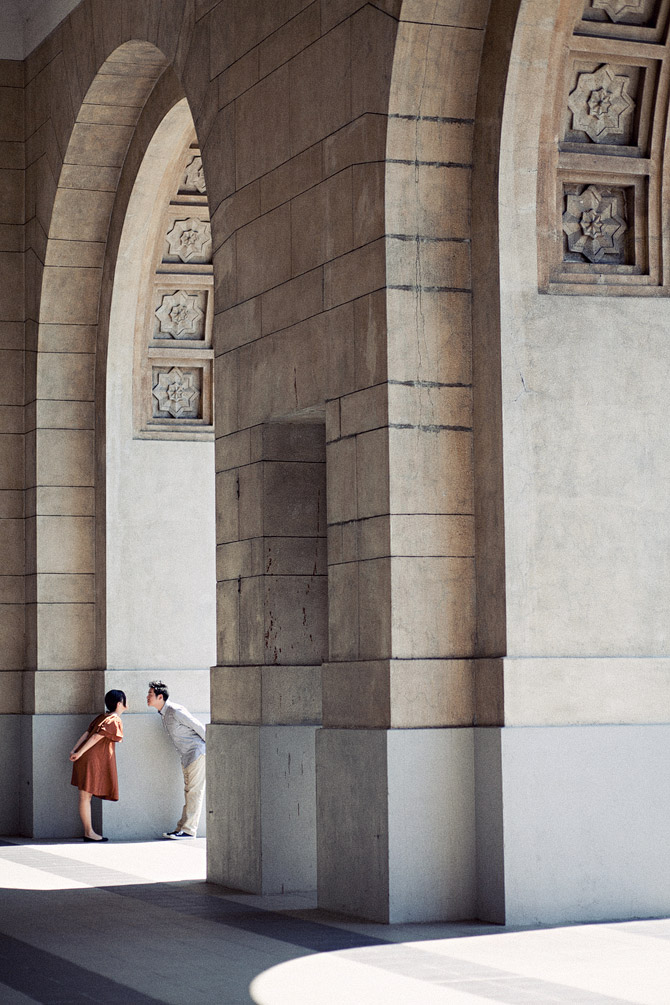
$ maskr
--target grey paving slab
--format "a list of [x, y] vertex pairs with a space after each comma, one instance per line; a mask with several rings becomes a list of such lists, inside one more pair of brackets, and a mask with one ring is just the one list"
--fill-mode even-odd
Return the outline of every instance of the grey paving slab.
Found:
[[190, 849], [167, 842], [91, 846], [74, 843], [8, 840], [0, 841], [0, 1005], [140, 1005], [144, 1003], [218, 1005], [438, 1005], [543, 1005], [554, 1002], [575, 1005], [667, 1005], [670, 1000], [670, 921], [662, 920], [599, 925], [512, 929], [474, 923], [386, 926], [352, 921], [315, 909], [312, 895], [263, 898], [215, 887], [204, 882], [204, 843], [194, 841]]
[[37, 1000], [19, 992], [0, 981], [0, 1002], [4, 1005], [35, 1005]]

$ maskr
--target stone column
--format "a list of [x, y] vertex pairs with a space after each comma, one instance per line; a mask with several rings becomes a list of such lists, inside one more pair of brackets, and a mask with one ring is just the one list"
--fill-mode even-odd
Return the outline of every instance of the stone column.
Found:
[[258, 893], [278, 893], [315, 888], [316, 881], [315, 791], [314, 742], [321, 715], [321, 663], [326, 651], [327, 613], [325, 478], [325, 441], [323, 423], [265, 423], [217, 439], [217, 495], [218, 665], [212, 669], [212, 723], [208, 729], [208, 878], [212, 881]]
[[471, 652], [474, 611], [474, 576], [471, 471], [470, 388], [394, 381], [331, 401], [328, 409], [329, 661], [323, 670], [323, 729], [317, 739], [319, 901], [322, 907], [384, 921], [471, 917], [474, 910], [474, 770], [472, 729], [473, 703], [472, 664], [462, 656]]
[[1, 60], [0, 65], [0, 136], [3, 151], [2, 178], [3, 194], [0, 209], [0, 364], [2, 375], [0, 387], [0, 788], [0, 833], [16, 833], [18, 829], [18, 786], [16, 759], [19, 743], [21, 700], [21, 673], [24, 663], [24, 525], [23, 486], [24, 318], [24, 146], [23, 65], [15, 61]]

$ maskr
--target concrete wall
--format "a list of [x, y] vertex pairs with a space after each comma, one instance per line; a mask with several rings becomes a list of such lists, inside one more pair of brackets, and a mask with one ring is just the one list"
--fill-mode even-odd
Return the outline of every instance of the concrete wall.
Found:
[[19, 832], [19, 797], [21, 780], [17, 769], [21, 746], [21, 715], [1, 715], [0, 720], [0, 797], [0, 834], [15, 834]]
[[[610, 837], [616, 783], [596, 747], [600, 735], [621, 773], [621, 805], [643, 809], [629, 790], [646, 780], [643, 765], [659, 754], [668, 693], [664, 508], [669, 450], [661, 406], [668, 368], [665, 299], [539, 295], [536, 244], [542, 115], [553, 113], [550, 60], [561, 57], [582, 1], [492, 0], [437, 4], [408, 0], [171, 5], [84, 0], [19, 70], [4, 66], [3, 134], [15, 159], [3, 239], [0, 319], [7, 370], [2, 479], [7, 567], [0, 620], [7, 687], [1, 711], [26, 713], [24, 771], [42, 780], [43, 738], [51, 729], [53, 756], [64, 740], [65, 720], [96, 711], [103, 687], [105, 624], [114, 676], [178, 653], [176, 699], [187, 671], [211, 660], [211, 631], [193, 633], [171, 606], [180, 639], [155, 629], [160, 614], [144, 564], [165, 548], [128, 499], [133, 487], [164, 514], [171, 500], [147, 491], [163, 474], [112, 413], [128, 409], [126, 314], [111, 310], [114, 265], [134, 176], [161, 117], [185, 93], [201, 145], [213, 223], [217, 634], [210, 734], [210, 879], [259, 891], [312, 882], [315, 846], [321, 905], [387, 921], [484, 914], [497, 919], [553, 917], [551, 903], [583, 917], [597, 906], [655, 911], [662, 901]], [[147, 833], [169, 814], [146, 779], [165, 764], [176, 799], [180, 781], [153, 718], [129, 716], [123, 780]], [[655, 868], [667, 836], [664, 785], [648, 782], [645, 799], [656, 802], [644, 855]], [[110, 548], [104, 540], [104, 380], [109, 329], [110, 388]], [[198, 621], [202, 580], [185, 577], [189, 626]], [[594, 897], [580, 900], [573, 882], [557, 895], [566, 868], [594, 887]], [[121, 805], [105, 810], [110, 829], [127, 834]], [[179, 445], [169, 444], [170, 462], [194, 472]], [[172, 521], [169, 532], [194, 552], [196, 540]], [[626, 709], [626, 673], [636, 678], [634, 709]], [[194, 512], [201, 501], [179, 480], [179, 494]], [[534, 854], [535, 900], [522, 864]], [[565, 812], [557, 834], [548, 832], [553, 806]], [[109, 556], [109, 618], [104, 604], [104, 555]], [[24, 650], [23, 554], [29, 589]], [[33, 799], [24, 826], [42, 825]], [[634, 875], [640, 898], [621, 879], [622, 869]], [[128, 683], [141, 709], [140, 675]], [[17, 535], [26, 514], [26, 551]]]
[[[106, 414], [106, 468], [107, 562], [106, 631], [108, 668], [179, 669], [211, 667], [216, 657], [214, 455], [214, 443], [134, 439], [133, 432], [134, 395], [143, 392], [136, 368], [136, 338], [148, 340], [139, 317], [150, 279], [144, 262], [154, 254], [155, 218], [172, 194], [168, 190], [176, 160], [189, 142], [194, 125], [185, 101], [170, 111], [153, 138], [142, 162], [127, 210], [115, 272], [109, 324]], [[198, 707], [206, 706], [209, 698], [204, 693]]]
[[502, 796], [490, 784], [479, 789], [477, 813], [481, 842], [479, 917], [510, 924], [553, 923], [667, 915], [670, 908], [670, 872], [666, 852], [670, 831], [670, 781], [659, 765], [665, 762], [670, 726], [646, 726], [549, 727], [480, 730], [478, 758], [482, 778], [495, 778], [498, 759], [502, 781]]
[[[163, 727], [159, 714], [145, 704], [148, 685], [154, 675], [147, 670], [109, 670], [105, 674], [104, 689], [121, 688], [126, 694], [130, 711], [123, 716], [124, 740], [117, 748], [120, 799], [117, 803], [101, 801], [102, 825], [106, 836], [120, 840], [152, 840], [174, 829], [180, 817], [184, 801], [183, 777], [179, 755]], [[203, 723], [209, 723], [209, 670], [172, 670], [163, 672], [162, 678], [168, 686], [171, 699], [184, 706]], [[206, 836], [207, 812], [204, 802], [198, 833], [199, 838]]]
[[538, 21], [540, 6], [528, 1], [522, 8], [512, 60], [502, 131], [501, 172], [501, 289], [507, 621], [507, 651], [510, 656], [667, 656], [670, 641], [666, 599], [670, 593], [670, 526], [665, 518], [670, 480], [670, 435], [665, 413], [664, 390], [670, 375], [670, 348], [667, 337], [670, 305], [666, 297], [543, 295], [538, 292], [537, 195], [539, 174], [552, 168], [539, 158], [544, 104], [527, 100], [529, 91], [542, 94], [555, 44], [556, 14]]

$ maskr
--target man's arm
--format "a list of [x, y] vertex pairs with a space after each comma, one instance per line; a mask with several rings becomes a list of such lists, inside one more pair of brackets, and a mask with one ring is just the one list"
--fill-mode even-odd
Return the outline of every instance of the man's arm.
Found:
[[206, 739], [206, 728], [204, 724], [190, 713], [187, 709], [184, 708], [180, 709], [174, 708], [173, 712], [176, 718], [182, 723], [188, 726], [202, 738], [204, 742]]

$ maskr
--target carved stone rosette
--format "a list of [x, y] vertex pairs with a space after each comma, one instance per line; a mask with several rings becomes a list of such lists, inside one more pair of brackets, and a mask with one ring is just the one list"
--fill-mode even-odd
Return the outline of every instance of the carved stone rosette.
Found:
[[213, 436], [213, 354], [212, 341], [213, 317], [213, 275], [211, 225], [200, 152], [193, 133], [188, 143], [177, 152], [168, 173], [162, 200], [156, 208], [153, 253], [147, 256], [146, 291], [142, 321], [136, 336], [136, 366], [139, 376], [134, 406], [134, 428], [136, 437], [147, 439], [211, 440]]
[[170, 254], [179, 258], [183, 263], [189, 263], [197, 259], [203, 262], [210, 262], [212, 249], [211, 228], [209, 223], [194, 217], [182, 220], [175, 220], [173, 225], [166, 235]]
[[602, 263], [619, 264], [625, 262], [625, 241], [627, 226], [625, 215], [625, 197], [623, 192], [603, 189], [590, 184], [579, 194], [567, 194], [566, 199], [566, 207], [562, 220], [563, 230], [567, 237], [568, 250], [574, 254], [579, 254], [592, 263]]
[[204, 323], [204, 315], [198, 304], [198, 299], [196, 295], [191, 295], [183, 290], [179, 290], [175, 294], [163, 296], [160, 308], [154, 312], [160, 323], [159, 334], [165, 337], [195, 339], [201, 337]]
[[603, 65], [595, 73], [579, 73], [577, 85], [568, 97], [568, 105], [572, 113], [572, 128], [587, 134], [594, 143], [605, 143], [615, 137], [623, 135], [634, 110], [634, 103], [628, 94], [629, 78], [624, 75], [616, 75], [609, 65]]
[[564, 26], [572, 31], [546, 79], [548, 112], [542, 120], [538, 169], [538, 289], [546, 294], [670, 296], [670, 220], [667, 176], [670, 169], [666, 131], [670, 102], [670, 0], [584, 0], [571, 11], [565, 3]]
[[160, 411], [167, 412], [175, 418], [197, 415], [200, 393], [195, 385], [195, 377], [194, 373], [175, 367], [168, 372], [162, 372], [158, 374], [158, 378], [152, 389], [152, 394]]
[[592, 0], [591, 7], [595, 10], [604, 11], [613, 22], [617, 23], [624, 20], [629, 15], [644, 15], [647, 9], [650, 5], [647, 0]]
[[187, 191], [196, 191], [202, 194], [206, 193], [206, 187], [203, 168], [202, 159], [201, 155], [195, 155], [187, 166], [183, 181], [183, 188]]

